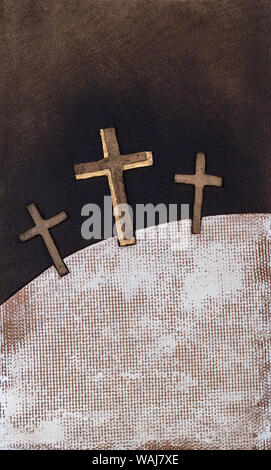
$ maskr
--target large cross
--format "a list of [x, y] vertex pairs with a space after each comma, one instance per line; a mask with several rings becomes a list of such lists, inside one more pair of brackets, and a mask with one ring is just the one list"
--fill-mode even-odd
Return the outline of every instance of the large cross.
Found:
[[222, 178], [217, 176], [209, 175], [205, 173], [205, 153], [197, 153], [196, 158], [196, 170], [194, 175], [188, 175], [174, 174], [174, 183], [181, 183], [193, 185], [195, 186], [195, 192], [194, 201], [193, 216], [192, 233], [199, 234], [201, 229], [201, 219], [203, 199], [203, 191], [205, 186], [211, 186], [222, 187]]
[[[73, 165], [76, 179], [82, 179], [91, 178], [99, 176], [107, 176], [112, 200], [119, 244], [122, 246], [135, 244], [136, 242], [134, 235], [133, 225], [127, 202], [123, 178], [123, 171], [140, 167], [151, 166], [153, 163], [152, 152], [146, 152], [134, 153], [126, 155], [121, 155], [114, 128], [109, 128], [105, 129], [101, 129], [100, 132], [102, 143], [104, 158], [98, 161], [78, 164]], [[125, 212], [125, 224], [120, 220]]]
[[53, 217], [49, 219], [43, 219], [37, 208], [35, 204], [31, 204], [26, 207], [35, 223], [34, 227], [20, 235], [19, 238], [22, 242], [29, 240], [37, 236], [41, 236], [45, 244], [55, 266], [58, 272], [61, 277], [69, 273], [67, 266], [64, 263], [61, 257], [55, 244], [53, 239], [50, 234], [49, 229], [57, 225], [63, 221], [67, 219], [67, 214], [63, 211]]

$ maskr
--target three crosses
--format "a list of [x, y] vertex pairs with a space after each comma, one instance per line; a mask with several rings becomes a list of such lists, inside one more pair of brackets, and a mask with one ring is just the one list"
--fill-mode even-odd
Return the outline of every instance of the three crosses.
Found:
[[[133, 230], [133, 224], [129, 212], [123, 178], [123, 171], [140, 167], [151, 166], [153, 163], [152, 152], [144, 152], [121, 155], [114, 128], [100, 129], [104, 158], [98, 161], [78, 164], [74, 164], [74, 171], [76, 179], [84, 179], [101, 176], [107, 176], [111, 195], [118, 238], [120, 246], [132, 245], [136, 243]], [[64, 276], [69, 272], [59, 253], [49, 230], [63, 221], [67, 218], [67, 214], [63, 211], [49, 219], [43, 219], [34, 203], [26, 207], [35, 223], [34, 227], [19, 236], [20, 241], [27, 241], [38, 235], [42, 237], [57, 270], [60, 276]], [[193, 214], [192, 233], [196, 234], [200, 233], [201, 225], [201, 218], [203, 199], [203, 191], [205, 186], [211, 186], [222, 187], [222, 178], [206, 174], [205, 171], [205, 153], [197, 153], [196, 158], [196, 170], [194, 175], [188, 175], [174, 174], [174, 183], [180, 183], [194, 185], [195, 190]], [[125, 230], [121, 219], [124, 212], [125, 214]]]

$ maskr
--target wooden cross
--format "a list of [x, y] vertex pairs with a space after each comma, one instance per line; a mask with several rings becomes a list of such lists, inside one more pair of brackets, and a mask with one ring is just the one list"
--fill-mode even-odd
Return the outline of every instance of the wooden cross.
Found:
[[[142, 152], [125, 155], [121, 155], [114, 128], [108, 128], [106, 129], [101, 129], [100, 132], [102, 143], [104, 158], [100, 160], [87, 163], [75, 164], [74, 169], [76, 179], [83, 179], [101, 176], [107, 176], [112, 200], [119, 244], [123, 246], [135, 244], [136, 240], [134, 236], [133, 225], [127, 202], [123, 178], [123, 171], [140, 167], [151, 166], [153, 163], [152, 152]], [[125, 212], [125, 227], [121, 220], [120, 220]]]
[[203, 199], [203, 191], [205, 186], [211, 186], [222, 187], [222, 178], [217, 176], [209, 175], [205, 173], [205, 153], [197, 153], [196, 158], [196, 170], [194, 175], [188, 175], [174, 174], [174, 183], [181, 183], [193, 185], [195, 186], [195, 192], [194, 201], [193, 216], [192, 233], [199, 234], [201, 230], [201, 219]]
[[43, 219], [37, 208], [35, 204], [31, 204], [26, 207], [35, 223], [34, 227], [20, 235], [19, 238], [22, 242], [29, 240], [37, 236], [41, 236], [46, 246], [54, 264], [58, 272], [61, 277], [69, 273], [67, 266], [65, 265], [51, 236], [49, 229], [57, 225], [63, 221], [67, 219], [67, 214], [63, 211], [53, 217], [49, 219]]

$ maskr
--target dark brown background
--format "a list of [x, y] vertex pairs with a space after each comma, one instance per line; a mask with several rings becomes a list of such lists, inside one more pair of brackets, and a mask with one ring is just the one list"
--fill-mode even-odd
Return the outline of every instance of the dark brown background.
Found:
[[50, 217], [65, 208], [70, 219], [52, 231], [62, 255], [66, 256], [90, 244], [80, 236], [82, 204], [92, 202], [102, 205], [104, 195], [109, 193], [106, 178], [76, 182], [72, 168], [72, 164], [101, 158], [102, 154], [98, 128], [116, 127], [122, 153], [153, 150], [154, 166], [125, 172], [128, 201], [134, 206], [138, 203], [192, 203], [193, 192], [190, 186], [172, 184], [174, 172], [193, 173], [196, 151], [207, 152], [207, 171], [224, 177], [224, 188], [205, 191], [204, 215], [251, 212], [270, 212], [271, 193], [270, 128], [271, 117], [270, 96], [270, 29], [271, 5], [269, 0], [111, 0], [54, 0], [5, 0], [0, 3], [0, 115], [1, 119], [0, 136], [1, 177], [0, 194], [1, 302], [51, 265], [50, 257], [39, 238], [22, 245], [18, 240], [17, 235], [31, 227], [32, 222], [25, 208], [26, 204], [35, 202], [45, 217]]

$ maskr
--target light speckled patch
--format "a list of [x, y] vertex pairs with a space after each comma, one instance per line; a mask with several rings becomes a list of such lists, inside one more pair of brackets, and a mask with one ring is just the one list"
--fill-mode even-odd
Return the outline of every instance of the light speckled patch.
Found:
[[233, 449], [269, 448], [270, 444], [270, 333], [270, 215], [229, 215], [204, 218], [201, 236], [191, 235], [191, 222], [187, 220], [141, 230], [137, 234], [137, 245], [121, 249], [114, 238], [87, 248], [65, 259], [71, 274], [59, 280], [54, 268], [50, 268], [7, 301], [0, 308], [2, 330], [1, 417], [1, 448], [114, 449], [156, 448]]

